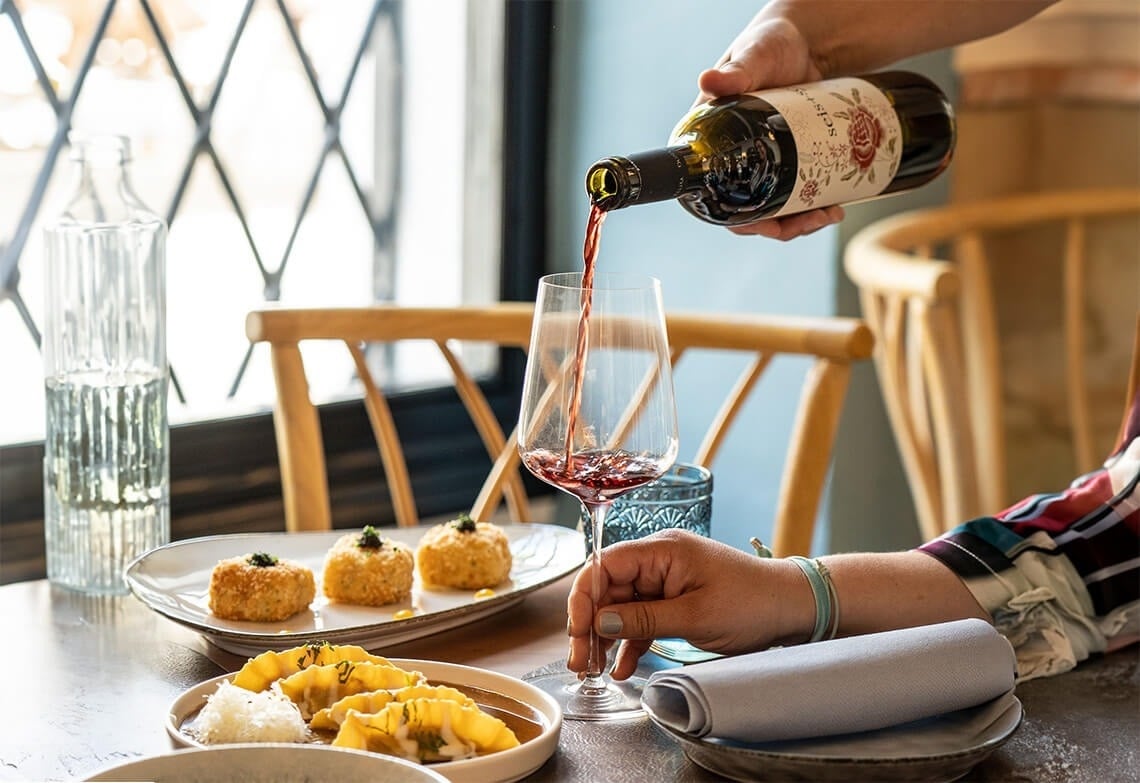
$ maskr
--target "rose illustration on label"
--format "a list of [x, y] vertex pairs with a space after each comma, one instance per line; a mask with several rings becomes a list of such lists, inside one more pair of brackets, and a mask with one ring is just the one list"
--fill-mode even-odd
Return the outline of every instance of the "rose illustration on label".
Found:
[[886, 96], [872, 85], [855, 77], [829, 81], [829, 89], [816, 91], [809, 86], [794, 87], [764, 94], [765, 99], [780, 112], [795, 138], [797, 150], [797, 181], [786, 202], [776, 214], [781, 215], [812, 209], [825, 204], [852, 203], [879, 195], [897, 173], [901, 154], [901, 128], [899, 120]]
[[804, 183], [799, 195], [802, 200], [805, 204], [811, 205], [818, 196], [820, 192], [819, 184], [814, 178]]
[[[850, 98], [840, 93], [830, 93], [851, 108], [846, 110], [834, 112], [833, 117], [848, 120], [847, 136], [850, 149], [849, 160], [855, 165], [839, 179], [845, 182], [855, 178], [853, 187], [858, 186], [866, 177], [867, 183], [876, 183], [876, 175], [874, 166], [886, 135], [879, 117], [872, 109], [863, 104], [859, 89], [852, 88]], [[893, 157], [897, 140], [892, 134], [886, 145], [887, 150]]]
[[818, 170], [813, 166], [800, 169], [798, 176], [802, 183], [798, 195], [799, 199], [807, 206], [812, 206], [814, 202], [823, 192], [823, 187], [830, 183], [830, 174], [824, 169]]
[[878, 119], [862, 106], [855, 106], [850, 113], [850, 123], [848, 127], [848, 136], [851, 147], [851, 159], [861, 171], [865, 171], [873, 164], [883, 137], [882, 126]]

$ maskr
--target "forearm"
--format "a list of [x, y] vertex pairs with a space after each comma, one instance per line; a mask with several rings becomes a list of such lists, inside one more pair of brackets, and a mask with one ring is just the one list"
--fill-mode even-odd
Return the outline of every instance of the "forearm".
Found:
[[1033, 16], [1058, 0], [772, 0], [754, 17], [753, 25], [776, 19], [788, 20], [798, 29], [808, 44], [814, 62], [824, 77], [858, 73], [883, 67], [908, 57], [987, 37], [1008, 29]]
[[[830, 572], [838, 603], [839, 621], [838, 636], [848, 636], [974, 617], [989, 620], [989, 616], [978, 604], [968, 589], [952, 571], [935, 558], [918, 551], [907, 552], [842, 554], [820, 558]], [[799, 575], [794, 592], [790, 593], [786, 616], [792, 620], [794, 630], [785, 637], [786, 642], [803, 641], [810, 634], [814, 621], [814, 603], [806, 578]]]
[[[588, 564], [577, 576], [568, 600], [571, 669], [582, 672], [586, 665], [591, 625], [605, 638], [627, 640], [614, 675], [620, 678], [629, 676], [652, 639], [680, 636], [704, 649], [731, 655], [808, 641], [816, 621], [816, 606], [811, 584], [801, 567], [790, 558], [757, 557], [718, 541], [678, 530], [667, 530], [639, 540], [621, 542], [607, 548], [601, 562], [603, 587], [600, 599], [592, 598], [593, 566]], [[974, 617], [990, 620], [957, 575], [941, 561], [921, 551], [891, 553], [866, 553], [831, 555], [820, 558], [831, 574], [839, 612], [839, 635], [846, 636]]]

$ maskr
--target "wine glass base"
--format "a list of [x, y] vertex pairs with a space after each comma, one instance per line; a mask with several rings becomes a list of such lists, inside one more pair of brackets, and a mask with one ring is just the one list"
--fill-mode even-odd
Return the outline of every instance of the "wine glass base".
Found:
[[599, 687], [586, 686], [574, 673], [566, 672], [546, 675], [527, 680], [527, 682], [552, 696], [562, 709], [564, 719], [588, 721], [620, 720], [640, 717], [645, 714], [640, 702], [646, 681], [644, 678], [633, 677], [622, 681], [615, 681], [607, 675], [602, 678], [603, 685]]

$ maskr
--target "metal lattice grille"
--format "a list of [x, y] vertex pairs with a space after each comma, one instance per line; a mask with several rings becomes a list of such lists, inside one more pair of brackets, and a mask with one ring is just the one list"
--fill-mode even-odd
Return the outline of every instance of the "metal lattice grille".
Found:
[[[366, 188], [342, 141], [342, 120], [367, 52], [383, 49], [383, 64], [390, 70], [387, 112], [375, 111], [376, 131], [387, 139], [386, 148], [395, 159], [400, 148], [401, 68], [400, 2], [369, 0], [362, 26], [343, 32], [344, 45], [352, 50], [345, 76], [337, 85], [323, 84], [296, 22], [296, 15], [284, 0], [244, 0], [210, 88], [198, 96], [178, 63], [162, 13], [170, 4], [153, 0], [135, 0], [153, 44], [154, 60], [174, 83], [192, 126], [190, 145], [175, 174], [173, 191], [161, 212], [174, 232], [193, 173], [205, 162], [212, 169], [229, 208], [237, 219], [261, 283], [264, 301], [277, 301], [302, 227], [330, 158], [337, 157], [374, 242], [373, 296], [381, 300], [391, 297], [399, 166], [389, 165], [382, 182]], [[217, 111], [235, 56], [247, 36], [255, 6], [262, 15], [273, 14], [284, 27], [291, 53], [297, 60], [322, 124], [322, 140], [311, 163], [284, 162], [284, 166], [305, 167], [304, 184], [282, 247], [266, 249], [251, 226], [249, 205], [239, 194], [229, 164], [217, 148], [213, 136]], [[56, 123], [44, 150], [43, 159], [9, 236], [0, 224], [0, 308], [14, 307], [30, 339], [38, 346], [41, 335], [21, 284], [21, 266], [36, 262], [26, 252], [33, 225], [42, 214], [49, 185], [60, 163], [75, 113], [117, 8], [131, 3], [108, 0], [98, 9], [90, 39], [84, 43], [68, 89], [62, 90], [35, 48], [22, 8], [13, 0], [0, 0], [0, 28], [6, 18], [35, 76], [35, 80]], [[252, 348], [248, 348], [234, 370], [229, 396], [236, 394], [248, 367]], [[187, 402], [175, 370], [179, 358], [172, 354], [172, 376], [179, 401]]]

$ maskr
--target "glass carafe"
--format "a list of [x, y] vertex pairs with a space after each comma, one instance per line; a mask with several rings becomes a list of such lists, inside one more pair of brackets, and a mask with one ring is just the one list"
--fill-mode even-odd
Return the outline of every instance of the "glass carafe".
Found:
[[169, 376], [166, 348], [165, 222], [134, 195], [128, 175], [130, 144], [124, 136], [77, 137], [73, 134], [71, 149], [78, 183], [62, 214], [45, 231], [45, 299], [43, 354], [45, 370], [46, 416], [44, 475], [46, 570], [51, 583], [88, 593], [125, 594], [124, 566], [142, 552], [169, 541], [169, 433], [167, 407]]

